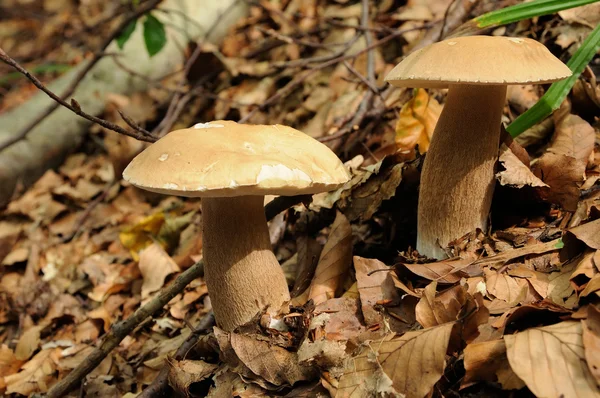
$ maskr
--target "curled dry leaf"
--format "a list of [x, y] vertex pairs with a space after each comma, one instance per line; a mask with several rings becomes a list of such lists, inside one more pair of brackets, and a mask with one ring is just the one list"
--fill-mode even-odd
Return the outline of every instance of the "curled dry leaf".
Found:
[[589, 247], [600, 251], [600, 219], [583, 224], [574, 228], [570, 229], [568, 232], [574, 235], [578, 239], [583, 242]]
[[269, 342], [256, 340], [254, 338], [240, 334], [230, 333], [230, 343], [233, 350], [240, 361], [256, 375], [261, 377], [275, 386], [292, 385], [301, 380], [308, 380], [310, 377], [310, 370], [299, 365], [297, 354], [280, 347], [272, 345]]
[[462, 286], [458, 285], [437, 294], [437, 282], [433, 281], [423, 290], [423, 294], [419, 302], [416, 307], [415, 312], [417, 320], [424, 328], [432, 327], [456, 320], [460, 312], [462, 307], [466, 302], [466, 292]]
[[600, 310], [596, 307], [589, 305], [587, 313], [587, 319], [582, 320], [582, 338], [585, 349], [585, 356], [589, 370], [595, 379], [598, 385], [600, 385]]
[[183, 360], [179, 361], [167, 359], [167, 363], [169, 368], [168, 380], [171, 387], [181, 395], [188, 397], [191, 396], [190, 391], [191, 385], [206, 379], [212, 375], [218, 367], [217, 365], [208, 363], [201, 360]]
[[504, 143], [500, 149], [499, 160], [504, 167], [503, 171], [498, 172], [496, 176], [502, 186], [506, 185], [517, 188], [523, 188], [524, 186], [537, 187], [548, 187], [548, 185], [534, 175], [527, 165], [525, 165]]
[[403, 263], [401, 264], [415, 274], [427, 279], [443, 284], [453, 284], [459, 282], [464, 277], [473, 276], [475, 275], [470, 275], [464, 270], [474, 263], [472, 258], [464, 258], [466, 259], [444, 260], [436, 262], [421, 264], [415, 264]]
[[582, 338], [582, 327], [580, 322], [574, 321], [566, 321], [554, 325], [530, 329], [504, 337], [506, 343], [508, 360], [513, 371], [525, 382], [527, 386], [536, 396], [549, 398], [570, 397], [594, 397], [600, 395], [600, 390], [587, 366]]
[[488, 293], [499, 299], [506, 301], [510, 305], [515, 305], [522, 301], [527, 293], [528, 285], [525, 280], [518, 278], [514, 278], [506, 274], [493, 271], [489, 269], [485, 269], [486, 279], [486, 285]]
[[594, 128], [587, 122], [577, 115], [567, 114], [555, 125], [555, 132], [550, 146], [548, 151], [558, 155], [565, 155], [574, 158], [577, 162], [581, 162], [585, 166], [590, 156], [594, 149], [595, 135]]
[[446, 354], [454, 323], [449, 323], [431, 328], [409, 332], [401, 336], [389, 335], [382, 340], [373, 342], [357, 357], [351, 358], [339, 382], [338, 392], [343, 396], [360, 397], [356, 392], [364, 388], [363, 384], [365, 379], [377, 373], [379, 366], [387, 378], [380, 376], [383, 387], [388, 378], [394, 390], [404, 395], [408, 398], [421, 398], [429, 394], [435, 384], [440, 378], [444, 371]]
[[153, 243], [140, 253], [140, 257], [138, 265], [143, 278], [141, 291], [142, 299], [149, 297], [151, 293], [156, 291], [163, 287], [166, 276], [180, 271], [180, 269], [171, 257], [165, 251], [158, 243]]
[[[357, 256], [353, 259], [356, 272], [357, 285], [360, 298], [362, 312], [365, 322], [369, 326], [382, 322], [382, 317], [375, 307], [378, 304], [383, 304], [395, 302], [400, 298], [398, 294], [393, 280], [391, 276], [393, 272], [393, 268], [389, 267], [379, 260], [373, 259], [368, 259]], [[370, 271], [374, 273], [369, 275]]]
[[336, 292], [341, 285], [349, 269], [352, 259], [352, 232], [350, 224], [346, 217], [342, 213], [337, 212], [328, 240], [323, 249], [316, 269], [314, 278], [311, 284], [308, 298], [313, 300], [315, 304], [319, 304], [335, 296]]
[[462, 382], [462, 387], [465, 387], [474, 382], [481, 381], [488, 381], [492, 382], [497, 380], [496, 372], [503, 367], [509, 367], [508, 360], [506, 356], [506, 348], [504, 340], [495, 340], [473, 343], [466, 346], [464, 350], [464, 358], [465, 376]]
[[46, 392], [50, 382], [55, 378], [54, 374], [56, 370], [56, 364], [51, 358], [52, 351], [62, 351], [60, 348], [41, 350], [29, 361], [22, 366], [20, 372], [15, 374], [10, 375], [3, 377], [7, 387], [6, 394], [20, 394], [25, 396], [29, 396], [33, 393], [38, 392]]

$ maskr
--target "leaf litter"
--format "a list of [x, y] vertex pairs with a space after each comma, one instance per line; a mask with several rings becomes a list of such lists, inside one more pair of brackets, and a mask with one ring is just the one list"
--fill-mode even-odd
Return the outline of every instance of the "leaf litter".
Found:
[[[591, 69], [585, 72], [560, 112], [514, 141], [506, 140], [500, 149], [491, 231], [474, 231], [450, 244], [448, 260], [430, 261], [414, 251], [419, 171], [444, 100], [444, 90], [381, 90], [373, 95], [371, 113], [346, 130], [371, 89], [364, 80], [372, 66], [377, 87], [401, 54], [427, 38], [427, 29], [416, 29], [373, 49], [370, 62], [360, 28], [361, 4], [343, 1], [306, 2], [293, 0], [280, 3], [258, 2], [219, 47], [207, 46], [204, 51], [221, 68], [212, 100], [179, 117], [182, 126], [204, 119], [249, 117], [252, 123], [288, 123], [333, 147], [351, 170], [353, 179], [337, 192], [316, 195], [309, 207], [298, 205], [279, 218], [274, 249], [293, 288], [292, 308], [273, 318], [263, 314], [231, 334], [212, 328], [178, 360], [175, 354], [211, 307], [203, 279], [192, 282], [152, 318], [144, 322], [86, 377], [82, 390], [86, 395], [133, 396], [148, 388], [165, 368], [169, 387], [183, 396], [290, 396], [483, 396], [524, 389], [542, 397], [599, 396], [600, 320], [600, 159], [598, 117], [600, 87]], [[62, 167], [50, 171], [0, 212], [0, 394], [29, 395], [46, 392], [78, 366], [116, 322], [127, 318], [202, 256], [201, 217], [198, 200], [162, 197], [138, 190], [115, 178], [143, 145], [94, 127], [90, 132], [105, 150], [90, 148], [71, 156]], [[391, 31], [412, 28], [442, 18], [451, 1], [408, 1], [399, 7], [389, 0], [370, 6], [372, 30], [379, 40]], [[528, 21], [504, 27], [506, 34], [539, 37], [567, 54], [595, 24], [589, 13], [574, 10], [551, 17], [553, 29], [540, 37], [542, 27]], [[112, 96], [105, 116], [120, 121], [116, 109], [125, 109], [138, 120], [156, 121], [168, 98], [158, 90], [128, 98]], [[55, 16], [41, 40], [3, 41], [5, 50], [35, 59], [63, 33], [77, 26]], [[509, 90], [506, 122], [530, 108], [542, 94], [540, 87], [514, 86]], [[0, 105], [4, 112], [34, 93], [25, 81], [15, 80]], [[0, 21], [0, 27], [28, 31], [38, 26], [25, 16]], [[319, 57], [332, 57], [346, 46], [346, 54], [360, 54], [347, 62], [319, 68]], [[64, 14], [80, 19], [93, 18], [95, 12], [63, 0]], [[474, 2], [470, 17], [489, 10], [488, 2]], [[63, 58], [65, 48], [46, 53], [46, 62]], [[276, 94], [284, 99], [258, 108]], [[287, 86], [299, 73], [302, 77], [294, 87]]]

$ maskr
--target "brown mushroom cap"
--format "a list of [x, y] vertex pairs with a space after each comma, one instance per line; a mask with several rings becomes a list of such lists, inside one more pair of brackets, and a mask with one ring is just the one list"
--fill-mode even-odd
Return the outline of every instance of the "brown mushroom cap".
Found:
[[538, 84], [552, 82], [563, 79], [571, 75], [570, 69], [554, 56], [545, 46], [534, 40], [526, 38], [496, 37], [491, 36], [469, 36], [449, 39], [430, 45], [412, 53], [394, 68], [384, 79], [392, 85], [398, 87], [444, 88], [452, 84], [524, 84], [533, 83]]
[[200, 123], [191, 128], [173, 131], [150, 146], [136, 157], [122, 173], [125, 180], [143, 189], [159, 193], [192, 197], [229, 197], [247, 195], [263, 195], [267, 194], [286, 195], [312, 194], [336, 189], [349, 180], [349, 175], [343, 164], [328, 147], [299, 131], [283, 125], [252, 125], [238, 124], [232, 121], [214, 121], [209, 123]]

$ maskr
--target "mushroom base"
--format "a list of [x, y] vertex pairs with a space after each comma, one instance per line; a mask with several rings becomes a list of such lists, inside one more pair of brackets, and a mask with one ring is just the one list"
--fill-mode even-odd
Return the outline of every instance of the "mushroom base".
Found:
[[243, 196], [228, 198], [202, 198], [203, 224], [203, 255], [205, 263], [205, 278], [217, 325], [227, 331], [231, 331], [237, 327], [248, 322], [260, 311], [269, 306], [274, 310], [278, 310], [283, 303], [290, 300], [288, 286], [283, 272], [272, 250], [263, 206], [264, 196]]
[[478, 228], [486, 229], [495, 183], [494, 177], [499, 145], [501, 117], [506, 96], [506, 85], [452, 85], [449, 90], [447, 100], [435, 129], [422, 171], [419, 196], [417, 249], [419, 253], [432, 258], [442, 259], [448, 257], [443, 249], [452, 241]]

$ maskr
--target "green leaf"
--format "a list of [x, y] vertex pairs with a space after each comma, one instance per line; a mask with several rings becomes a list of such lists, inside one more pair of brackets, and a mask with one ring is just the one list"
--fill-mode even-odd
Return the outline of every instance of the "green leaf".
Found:
[[557, 243], [556, 243], [554, 247], [558, 249], [562, 249], [564, 247], [564, 243], [562, 239], [563, 238], [560, 238]]
[[552, 112], [558, 108], [570, 91], [582, 72], [600, 48], [600, 25], [598, 25], [588, 36], [580, 47], [571, 58], [567, 64], [573, 75], [566, 79], [553, 84], [537, 103], [511, 123], [507, 128], [507, 130], [513, 138], [518, 136], [526, 130], [549, 116]]
[[[48, 73], [62, 73], [67, 71], [73, 66], [65, 64], [43, 64], [41, 65], [35, 66], [30, 69], [30, 72], [35, 75], [39, 74]], [[20, 72], [11, 72], [13, 73], [8, 73], [1, 77], [0, 78], [0, 85], [6, 84], [24, 77]]]
[[507, 24], [535, 17], [552, 14], [562, 10], [573, 8], [600, 1], [600, 0], [534, 0], [529, 2], [525, 2], [512, 6], [490, 12], [477, 17], [465, 23], [457, 28], [449, 37], [455, 37], [475, 34], [485, 28], [490, 28]]
[[132, 34], [135, 30], [137, 22], [137, 20], [133, 20], [125, 27], [116, 39], [116, 42], [120, 50], [121, 49], [122, 50], [126, 42], [128, 41]]
[[144, 30], [143, 34], [144, 40], [148, 53], [151, 57], [157, 54], [165, 46], [166, 42], [166, 35], [165, 28], [162, 22], [161, 22], [151, 14], [148, 14], [143, 24]]

